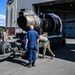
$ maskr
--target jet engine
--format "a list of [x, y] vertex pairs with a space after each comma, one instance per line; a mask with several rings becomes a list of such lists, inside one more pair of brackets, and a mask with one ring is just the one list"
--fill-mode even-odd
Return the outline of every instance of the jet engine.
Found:
[[19, 16], [17, 20], [18, 26], [22, 29], [26, 31], [29, 30], [29, 27], [32, 23], [34, 25], [36, 30], [40, 31], [41, 28], [44, 32], [49, 32], [47, 33], [52, 35], [56, 34], [54, 35], [62, 33], [62, 22], [60, 18], [55, 14], [53, 13], [45, 14], [38, 16], [32, 11], [30, 10], [22, 10], [19, 12]]

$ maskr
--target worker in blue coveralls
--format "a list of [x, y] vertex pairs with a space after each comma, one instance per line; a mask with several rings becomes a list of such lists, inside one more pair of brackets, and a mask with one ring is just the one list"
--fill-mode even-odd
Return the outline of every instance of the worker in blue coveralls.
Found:
[[28, 67], [29, 67], [29, 68], [33, 66], [34, 68], [35, 66], [36, 58], [36, 54], [37, 48], [39, 41], [39, 36], [38, 32], [34, 30], [34, 25], [30, 25], [30, 29], [27, 33], [26, 43], [25, 48], [27, 49], [28, 47], [29, 56], [28, 57], [29, 63], [25, 66]]

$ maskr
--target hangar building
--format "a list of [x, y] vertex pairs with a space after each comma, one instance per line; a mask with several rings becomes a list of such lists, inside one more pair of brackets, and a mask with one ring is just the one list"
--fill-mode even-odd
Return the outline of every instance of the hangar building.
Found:
[[16, 27], [16, 31], [17, 33], [19, 28], [20, 29], [17, 24], [17, 19], [19, 15], [19, 11], [23, 9], [27, 9], [35, 11], [37, 15], [39, 15], [45, 13], [54, 13], [58, 15], [61, 19], [63, 23], [63, 32], [65, 35], [65, 37], [74, 37], [75, 39], [75, 0], [5, 0], [7, 1], [6, 4], [7, 2], [6, 13], [6, 27]]

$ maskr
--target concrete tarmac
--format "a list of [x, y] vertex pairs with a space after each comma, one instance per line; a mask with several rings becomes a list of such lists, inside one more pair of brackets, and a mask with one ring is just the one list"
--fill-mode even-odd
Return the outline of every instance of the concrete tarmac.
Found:
[[[56, 55], [56, 57], [52, 59], [51, 60], [51, 56], [47, 55], [46, 54], [46, 58], [44, 59], [39, 58], [37, 59], [35, 67], [29, 68], [28, 68], [24, 65], [29, 61], [26, 59], [18, 57], [20, 58], [15, 57], [17, 58], [8, 58], [1, 60], [0, 61], [0, 75], [75, 75], [75, 39], [66, 39], [66, 43], [67, 41], [66, 46], [67, 47], [62, 47], [56, 46], [53, 48], [52, 49], [53, 51]], [[38, 55], [41, 56], [41, 54]]]

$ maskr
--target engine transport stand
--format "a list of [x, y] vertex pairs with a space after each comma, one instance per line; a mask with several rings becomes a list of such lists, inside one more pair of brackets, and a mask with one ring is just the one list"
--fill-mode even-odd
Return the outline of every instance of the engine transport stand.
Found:
[[[0, 60], [10, 57], [14, 57], [18, 55], [23, 56], [23, 52], [24, 52], [22, 48], [20, 48], [21, 43], [20, 45], [18, 42], [18, 46], [13, 47], [15, 48], [11, 47], [11, 44], [8, 42], [0, 42]], [[20, 49], [18, 49], [19, 46]]]

